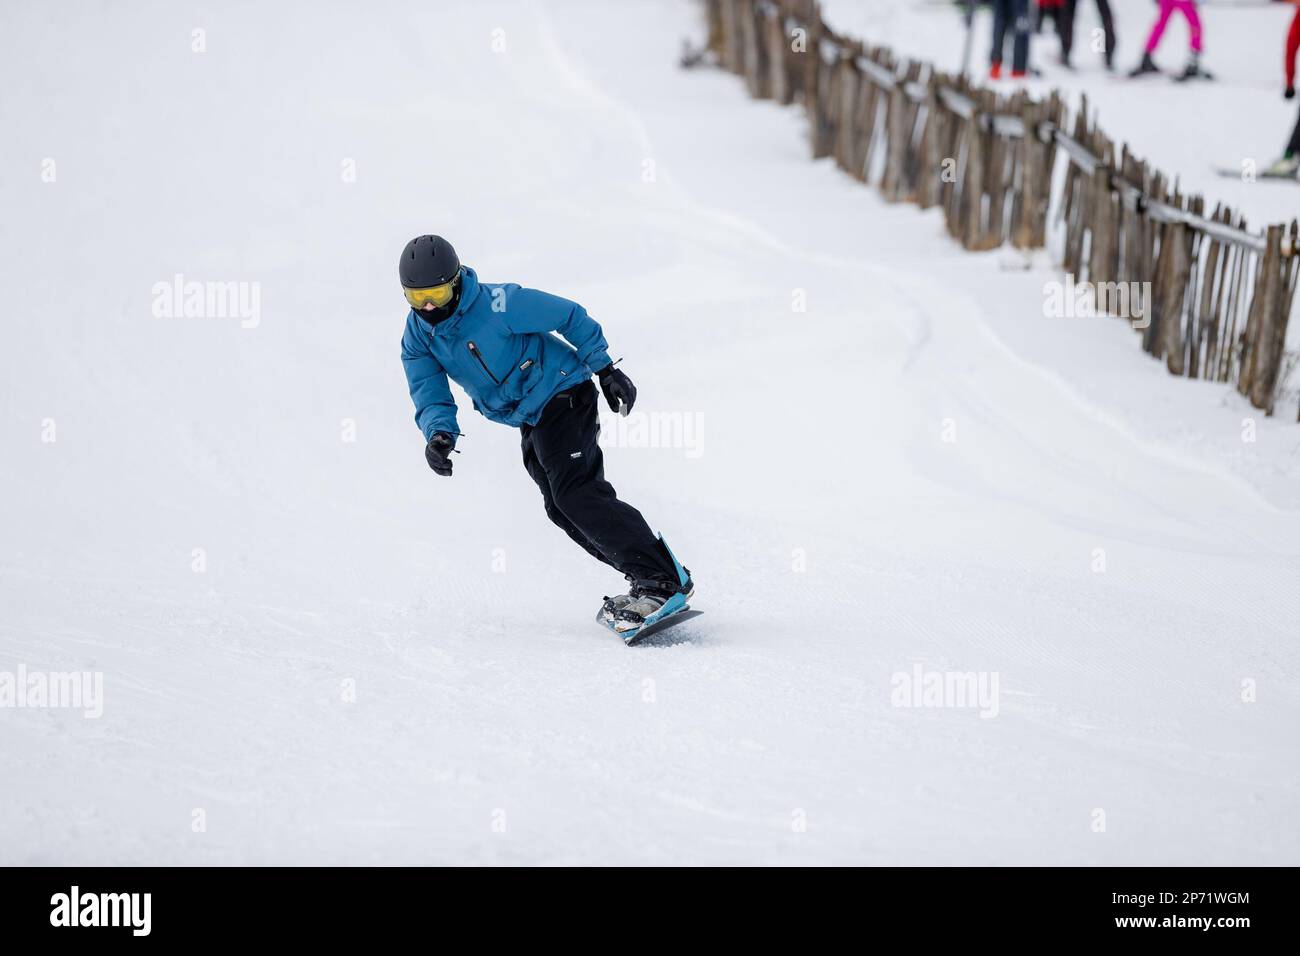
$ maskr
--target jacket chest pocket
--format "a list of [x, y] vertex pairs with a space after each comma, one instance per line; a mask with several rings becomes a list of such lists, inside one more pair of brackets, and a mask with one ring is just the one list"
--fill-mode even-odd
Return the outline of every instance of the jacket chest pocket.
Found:
[[526, 354], [530, 349], [523, 349], [524, 355], [511, 354], [514, 350], [508, 347], [502, 350], [493, 358], [486, 354], [477, 341], [471, 339], [466, 341], [465, 347], [471, 361], [484, 376], [506, 397], [522, 391], [521, 382], [526, 378], [528, 373], [537, 363], [536, 359]]
[[[481, 370], [495, 385], [500, 386], [505, 379], [499, 377], [492, 371], [484, 357], [482, 352], [475, 341], [469, 340], [466, 344], [467, 350], [472, 358]], [[511, 369], [505, 372], [505, 378], [509, 377]]]

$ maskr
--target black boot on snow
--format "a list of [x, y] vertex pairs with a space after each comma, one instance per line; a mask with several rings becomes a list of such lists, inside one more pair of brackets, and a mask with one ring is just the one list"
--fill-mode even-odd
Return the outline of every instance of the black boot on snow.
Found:
[[1138, 66], [1128, 74], [1130, 78], [1135, 78], [1150, 74], [1160, 73], [1149, 53], [1144, 53], [1142, 60]]
[[1186, 81], [1196, 79], [1212, 79], [1211, 74], [1200, 66], [1198, 53], [1193, 52], [1184, 70], [1177, 78], [1180, 81]]

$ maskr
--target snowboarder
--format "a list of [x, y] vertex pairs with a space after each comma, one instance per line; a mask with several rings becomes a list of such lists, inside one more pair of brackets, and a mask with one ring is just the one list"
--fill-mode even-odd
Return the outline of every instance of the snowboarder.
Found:
[[1013, 55], [1011, 76], [1018, 79], [1026, 76], [1028, 65], [1029, 39], [1031, 27], [1027, 0], [992, 0], [994, 20], [990, 75], [991, 79], [1000, 79], [1006, 36], [1009, 28], [1013, 33]]
[[1209, 79], [1210, 75], [1199, 66], [1202, 49], [1202, 28], [1195, 0], [1157, 0], [1159, 8], [1157, 18], [1150, 31], [1141, 62], [1128, 76], [1134, 78], [1160, 72], [1152, 57], [1158, 46], [1170, 18], [1175, 11], [1182, 13], [1188, 22], [1190, 33], [1190, 54], [1188, 63], [1178, 79], [1187, 80], [1199, 77]]
[[[1285, 99], [1290, 100], [1295, 98], [1296, 61], [1297, 53], [1300, 48], [1300, 5], [1298, 5], [1287, 34], [1284, 57], [1285, 85], [1283, 94]], [[1282, 157], [1275, 162], [1264, 171], [1264, 175], [1277, 177], [1296, 176], [1300, 166], [1300, 114], [1298, 116], [1287, 146]]]
[[625, 414], [634, 404], [638, 392], [628, 376], [611, 362], [602, 330], [581, 305], [552, 294], [511, 284], [481, 283], [473, 269], [462, 265], [450, 242], [438, 236], [422, 235], [408, 242], [400, 257], [399, 276], [409, 308], [402, 340], [402, 358], [417, 422], [427, 442], [425, 456], [429, 466], [438, 476], [452, 476], [451, 455], [461, 434], [448, 377], [457, 382], [471, 398], [475, 409], [488, 419], [521, 429], [523, 464], [540, 489], [548, 517], [589, 554], [624, 574], [631, 585], [627, 593], [605, 598], [599, 615], [604, 624], [621, 633], [630, 632], [684, 607], [694, 587], [689, 575], [636, 509], [619, 499], [603, 473], [602, 452], [598, 444], [597, 391], [590, 378], [594, 372], [611, 410]]

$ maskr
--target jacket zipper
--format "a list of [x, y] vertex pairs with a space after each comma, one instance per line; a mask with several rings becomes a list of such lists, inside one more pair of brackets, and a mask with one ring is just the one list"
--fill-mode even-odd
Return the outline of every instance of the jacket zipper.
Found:
[[475, 343], [472, 340], [468, 342], [468, 350], [477, 360], [485, 372], [492, 380], [495, 384], [499, 386], [503, 384], [503, 380], [498, 380], [488, 367], [479, 350]]
[[[508, 373], [504, 379], [498, 380], [488, 367], [475, 343], [472, 340], [467, 343], [469, 351], [477, 360], [488, 376], [499, 386], [504, 384], [513, 372], [514, 368]], [[531, 359], [526, 359], [523, 363], [518, 366], [519, 370], [525, 371], [536, 363]]]

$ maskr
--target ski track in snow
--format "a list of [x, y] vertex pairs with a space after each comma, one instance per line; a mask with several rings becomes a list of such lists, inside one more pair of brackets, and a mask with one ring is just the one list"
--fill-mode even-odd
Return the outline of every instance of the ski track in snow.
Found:
[[[1157, 373], [1115, 327], [1029, 328], [1044, 272], [1012, 277], [950, 246], [936, 217], [893, 206], [804, 153], [799, 112], [750, 101], [736, 78], [675, 68], [680, 36], [700, 34], [693, 3], [495, 2], [410, 13], [327, 11], [287, 42], [293, 12], [235, 5], [212, 18], [209, 60], [167, 55], [128, 97], [100, 80], [121, 56], [152, 64], [168, 27], [163, 5], [140, 5], [115, 23], [87, 8], [74, 30], [104, 38], [59, 89], [97, 119], [84, 131], [102, 182], [69, 158], [53, 191], [30, 174], [30, 156], [5, 157], [3, 195], [33, 235], [29, 248], [4, 235], [0, 251], [31, 279], [15, 293], [0, 462], [0, 667], [103, 670], [106, 712], [98, 721], [57, 710], [0, 710], [0, 733], [24, 774], [0, 794], [0, 863], [1296, 863], [1296, 578], [1300, 516], [1275, 485], [1254, 483], [1209, 447], [1151, 438], [1167, 422], [1207, 432], [1241, 416]], [[464, 401], [457, 477], [443, 483], [424, 472], [397, 359], [391, 251], [421, 229], [444, 230], [483, 276], [544, 286], [588, 304], [652, 410], [698, 414], [704, 451], [607, 447], [609, 475], [693, 567], [705, 616], [649, 647], [626, 649], [591, 622], [599, 595], [618, 585], [547, 523], [510, 431], [477, 419]], [[257, 330], [150, 317], [148, 289], [171, 272], [262, 280], [266, 314]], [[999, 673], [999, 713], [891, 707], [891, 676], [914, 667]], [[7, 89], [70, 39], [32, 15], [7, 11], [2, 54]], [[53, 250], [76, 222], [73, 251], [102, 250], [90, 269], [112, 307], [103, 318], [64, 306]], [[210, 111], [208, 134], [177, 126], [149, 164], [121, 133], [196, 101]], [[43, 109], [8, 100], [1, 116], [28, 144], [62, 116], [63, 93]], [[1293, 480], [1283, 423], [1263, 424], [1260, 454]], [[427, 119], [459, 109], [466, 149], [442, 151]], [[138, 203], [135, 222], [92, 211], [106, 189]], [[357, 156], [358, 182], [337, 186], [338, 156]], [[45, 416], [59, 422], [57, 443], [38, 441]], [[1104, 387], [1079, 379], [1079, 368], [1106, 368]], [[338, 441], [343, 417], [357, 421], [357, 443]], [[807, 290], [808, 312], [791, 311], [792, 290]], [[206, 549], [207, 571], [190, 570], [194, 547]], [[1246, 678], [1259, 685], [1258, 703], [1240, 700]], [[344, 34], [349, 58], [329, 59]]]

